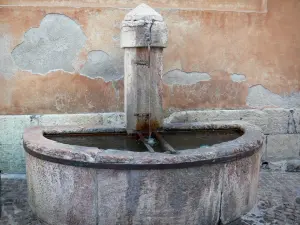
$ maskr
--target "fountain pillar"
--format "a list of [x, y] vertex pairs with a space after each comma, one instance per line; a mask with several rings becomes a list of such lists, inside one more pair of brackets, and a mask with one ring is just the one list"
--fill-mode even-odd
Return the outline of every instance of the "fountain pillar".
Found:
[[125, 102], [126, 128], [128, 133], [133, 133], [136, 131], [143, 131], [154, 130], [162, 127], [163, 123], [162, 96], [162, 83], [161, 79], [163, 68], [163, 50], [167, 45], [168, 34], [167, 33], [167, 28], [162, 16], [146, 4], [141, 4], [127, 14], [122, 22], [121, 31], [121, 46], [125, 51], [124, 55], [125, 89]]

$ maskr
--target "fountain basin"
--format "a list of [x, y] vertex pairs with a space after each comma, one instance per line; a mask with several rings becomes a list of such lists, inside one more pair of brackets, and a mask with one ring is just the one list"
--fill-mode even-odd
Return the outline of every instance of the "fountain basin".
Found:
[[62, 136], [68, 134], [80, 135], [106, 133], [126, 133], [125, 128], [87, 127], [35, 127], [27, 129], [24, 134], [24, 147], [26, 151], [26, 162], [29, 202], [31, 208], [40, 220], [48, 224], [68, 224], [102, 225], [119, 224], [123, 225], [140, 224], [168, 224], [177, 225], [185, 224], [194, 225], [226, 224], [232, 222], [251, 209], [256, 201], [260, 162], [260, 154], [262, 147], [263, 137], [259, 128], [253, 125], [239, 122], [219, 122], [206, 124], [200, 123], [178, 124], [165, 124], [163, 131], [166, 132], [228, 130], [238, 130], [242, 134], [235, 139], [208, 146], [178, 150], [176, 154], [140, 152], [113, 149], [105, 150], [100, 147], [89, 147], [66, 144], [51, 140], [46, 136]]

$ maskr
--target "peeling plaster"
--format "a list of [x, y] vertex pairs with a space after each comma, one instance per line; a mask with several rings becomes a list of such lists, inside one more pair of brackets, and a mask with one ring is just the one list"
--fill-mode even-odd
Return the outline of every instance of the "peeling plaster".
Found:
[[63, 70], [69, 72], [73, 72], [74, 70], [72, 63], [81, 49], [84, 47], [86, 41], [86, 37], [78, 24], [67, 16], [59, 14], [47, 14], [41, 22], [40, 27], [36, 28], [32, 28], [24, 34], [24, 41], [16, 47], [12, 52], [12, 56], [16, 64], [23, 70], [31, 71], [32, 73], [45, 74], [50, 71], [57, 70]]
[[165, 74], [164, 74], [162, 78], [163, 82], [169, 85], [190, 85], [195, 84], [201, 81], [208, 81], [212, 78], [211, 77], [210, 75], [206, 73], [194, 72], [185, 72], [177, 69], [168, 72]]
[[1, 34], [0, 35], [0, 50], [1, 48], [0, 55], [0, 76], [2, 75], [3, 77], [7, 79], [13, 76], [13, 75], [17, 69], [17, 68], [11, 56], [10, 51], [11, 42], [11, 38], [9, 35]]
[[91, 78], [102, 78], [107, 82], [114, 80], [118, 80], [124, 76], [120, 73], [119, 73], [111, 59], [109, 55], [103, 51], [99, 50], [97, 51], [93, 51], [89, 52], [87, 61], [84, 65], [80, 72], [81, 74], [87, 76]]
[[289, 95], [285, 95], [283, 96], [273, 93], [269, 90], [265, 88], [261, 85], [256, 85], [249, 88], [249, 93], [247, 97], [247, 105], [251, 107], [274, 107], [289, 108], [293, 108], [300, 107], [300, 92], [293, 93]]
[[231, 76], [231, 80], [234, 82], [240, 83], [246, 81], [246, 76], [241, 74], [232, 74]]

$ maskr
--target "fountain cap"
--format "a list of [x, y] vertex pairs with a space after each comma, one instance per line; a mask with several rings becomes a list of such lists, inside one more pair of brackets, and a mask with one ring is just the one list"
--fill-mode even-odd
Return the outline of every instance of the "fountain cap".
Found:
[[122, 22], [121, 29], [121, 48], [128, 48], [149, 47], [147, 46], [164, 48], [167, 47], [168, 34], [167, 27], [162, 16], [157, 12], [149, 6], [145, 4], [141, 4], [127, 14]]
[[140, 20], [151, 21], [163, 21], [163, 17], [157, 12], [149, 6], [146, 4], [142, 3], [132, 10], [125, 16], [124, 21], [136, 21]]

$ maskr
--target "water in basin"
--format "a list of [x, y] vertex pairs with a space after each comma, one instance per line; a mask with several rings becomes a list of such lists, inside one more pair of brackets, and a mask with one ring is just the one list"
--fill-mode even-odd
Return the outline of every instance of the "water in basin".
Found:
[[[126, 150], [140, 152], [148, 151], [146, 147], [139, 139], [138, 135], [128, 135], [125, 133], [101, 133], [91, 134], [93, 133], [87, 134], [58, 134], [53, 135], [49, 134], [45, 135], [46, 138], [62, 143], [66, 144], [100, 148], [101, 149], [109, 149]], [[202, 147], [210, 146], [216, 144], [233, 140], [241, 136], [243, 131], [237, 130], [232, 129], [230, 130], [207, 130], [185, 131], [177, 131], [159, 132], [164, 139], [176, 150], [192, 149]], [[165, 152], [157, 140], [156, 143], [153, 147], [156, 152]], [[145, 133], [145, 137], [147, 136]]]

